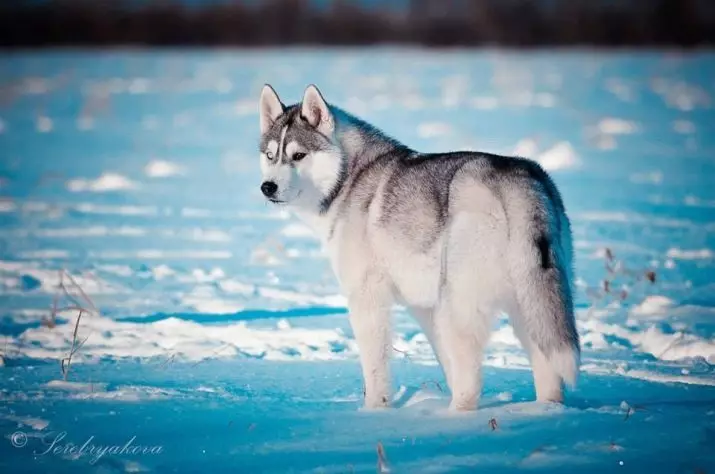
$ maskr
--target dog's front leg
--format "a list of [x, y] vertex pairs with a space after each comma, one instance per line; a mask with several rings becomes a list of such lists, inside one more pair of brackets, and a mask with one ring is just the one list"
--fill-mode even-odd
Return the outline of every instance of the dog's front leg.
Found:
[[363, 288], [348, 298], [351, 324], [358, 346], [363, 375], [365, 392], [365, 409], [383, 408], [388, 406], [390, 391], [389, 359], [391, 352], [390, 303], [388, 298], [379, 291]]

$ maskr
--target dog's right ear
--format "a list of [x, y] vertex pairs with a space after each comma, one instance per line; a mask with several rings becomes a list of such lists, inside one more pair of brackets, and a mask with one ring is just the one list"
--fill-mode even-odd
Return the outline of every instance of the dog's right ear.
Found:
[[285, 107], [274, 90], [270, 85], [265, 84], [261, 93], [259, 109], [260, 125], [261, 134], [265, 134], [278, 117], [284, 113]]

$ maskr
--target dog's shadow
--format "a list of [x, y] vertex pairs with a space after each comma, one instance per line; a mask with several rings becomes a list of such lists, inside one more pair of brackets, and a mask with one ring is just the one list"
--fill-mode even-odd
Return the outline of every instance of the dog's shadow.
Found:
[[[394, 409], [405, 410], [415, 410], [427, 413], [450, 413], [448, 409], [451, 399], [451, 394], [447, 389], [437, 384], [431, 385], [424, 384], [420, 386], [402, 386], [394, 396], [392, 401], [390, 407]], [[484, 397], [479, 402], [479, 409], [492, 408], [497, 408], [517, 403], [520, 401], [504, 400], [494, 397]]]

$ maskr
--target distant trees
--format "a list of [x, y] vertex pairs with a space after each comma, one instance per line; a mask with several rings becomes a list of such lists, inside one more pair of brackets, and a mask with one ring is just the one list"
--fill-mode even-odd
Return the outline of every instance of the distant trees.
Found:
[[299, 44], [358, 45], [381, 43], [408, 43], [432, 46], [464, 46], [492, 44], [519, 47], [582, 44], [604, 46], [672, 45], [685, 47], [715, 43], [715, 2], [702, 0], [405, 0], [403, 9], [368, 7], [358, 0], [326, 0], [327, 7], [308, 0], [218, 1], [190, 7], [177, 1], [97, 0], [1, 0], [0, 5], [0, 46], [147, 44], [152, 45], [276, 45]]

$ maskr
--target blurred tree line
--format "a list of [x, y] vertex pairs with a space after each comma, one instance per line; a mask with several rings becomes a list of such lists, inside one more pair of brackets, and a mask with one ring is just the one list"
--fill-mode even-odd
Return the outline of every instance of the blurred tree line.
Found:
[[665, 45], [686, 47], [715, 44], [715, 0], [405, 0], [400, 8], [369, 6], [358, 1], [330, 0], [320, 5], [308, 0], [217, 1], [192, 5], [173, 1], [109, 0], [0, 0], [0, 46], [101, 45], [130, 44], [153, 45], [241, 45], [247, 46], [305, 44], [338, 45], [363, 45], [381, 43], [447, 46], [498, 45], [517, 47], [558, 45], [643, 46]]

